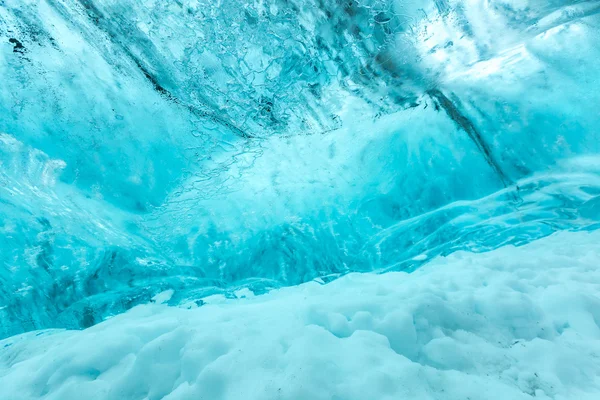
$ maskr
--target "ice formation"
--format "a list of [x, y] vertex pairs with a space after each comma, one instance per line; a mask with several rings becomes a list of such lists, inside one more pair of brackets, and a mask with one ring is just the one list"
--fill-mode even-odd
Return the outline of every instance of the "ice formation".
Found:
[[236, 390], [250, 398], [329, 399], [370, 398], [598, 398], [598, 315], [596, 228], [600, 227], [600, 0], [0, 0], [0, 340], [0, 399], [43, 398], [154, 399], [237, 398]]

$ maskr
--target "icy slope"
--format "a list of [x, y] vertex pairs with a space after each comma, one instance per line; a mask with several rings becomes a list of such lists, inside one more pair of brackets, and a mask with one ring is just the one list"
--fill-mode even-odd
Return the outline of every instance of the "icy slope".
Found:
[[[237, 292], [239, 299], [209, 298], [201, 308], [171, 308], [160, 304], [140, 306], [84, 331], [39, 331], [0, 341], [0, 398], [7, 400], [134, 399], [214, 399], [426, 399], [463, 400], [520, 399], [591, 400], [600, 397], [600, 256], [600, 233], [562, 233], [516, 248], [510, 246], [481, 254], [460, 252], [436, 260], [414, 273], [352, 274], [325, 285], [313, 282], [255, 297], [248, 290]], [[156, 297], [158, 303], [168, 300], [169, 292]]]

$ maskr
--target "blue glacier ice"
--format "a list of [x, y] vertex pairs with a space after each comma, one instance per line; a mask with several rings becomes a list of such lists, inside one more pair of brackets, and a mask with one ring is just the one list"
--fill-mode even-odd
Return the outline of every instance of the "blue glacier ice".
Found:
[[218, 295], [231, 300], [246, 292], [257, 295], [309, 282], [326, 284], [353, 272], [415, 272], [434, 259], [458, 252], [484, 253], [509, 245], [522, 246], [560, 231], [595, 231], [600, 225], [600, 1], [593, 0], [79, 0], [0, 0], [0, 339], [27, 332], [52, 328], [84, 329], [144, 304], [155, 303], [166, 293], [169, 306], [202, 307]]

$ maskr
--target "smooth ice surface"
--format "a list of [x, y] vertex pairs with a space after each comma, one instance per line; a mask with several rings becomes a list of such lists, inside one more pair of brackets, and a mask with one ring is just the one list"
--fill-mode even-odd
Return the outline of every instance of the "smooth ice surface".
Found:
[[[600, 396], [600, 250], [600, 233], [560, 233], [520, 247], [507, 246], [481, 255], [459, 251], [447, 257], [440, 257], [413, 273], [351, 274], [325, 285], [313, 282], [255, 297], [249, 290], [238, 291], [236, 300], [213, 295], [199, 309], [193, 304], [178, 308], [145, 304], [83, 331], [48, 330], [20, 335], [0, 342], [0, 398], [6, 400], [145, 399], [149, 400], [218, 399], [370, 399], [519, 400], [523, 399], [594, 400]], [[156, 298], [156, 303], [166, 302], [173, 292], [165, 292]]]

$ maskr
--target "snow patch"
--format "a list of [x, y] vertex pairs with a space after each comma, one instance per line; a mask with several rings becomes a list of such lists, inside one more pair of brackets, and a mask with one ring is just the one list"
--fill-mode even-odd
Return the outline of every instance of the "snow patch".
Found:
[[240, 292], [237, 299], [220, 298], [191, 310], [155, 304], [140, 306], [86, 330], [32, 332], [0, 341], [0, 398], [10, 400], [128, 399], [169, 400], [198, 399], [474, 399], [597, 399], [600, 395], [600, 276], [600, 233], [562, 233], [517, 248], [509, 246], [484, 254], [459, 253], [436, 259], [415, 273], [351, 274], [325, 285], [313, 282], [252, 297]]

